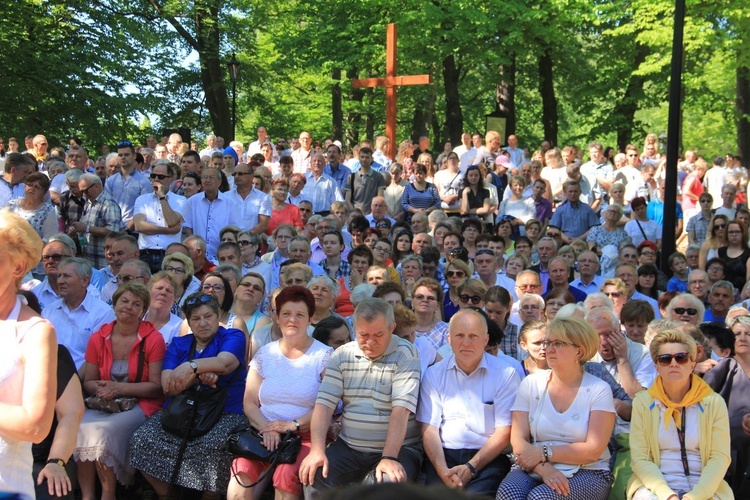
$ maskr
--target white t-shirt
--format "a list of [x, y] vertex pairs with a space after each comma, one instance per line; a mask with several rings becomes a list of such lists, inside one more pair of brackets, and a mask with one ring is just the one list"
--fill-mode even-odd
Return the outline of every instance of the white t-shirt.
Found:
[[[554, 408], [547, 390], [548, 381], [552, 370], [541, 370], [522, 379], [512, 411], [528, 412], [531, 433], [536, 442], [545, 442], [555, 445], [585, 442], [589, 429], [590, 415], [592, 411], [603, 411], [615, 414], [612, 391], [607, 383], [585, 371], [578, 392], [570, 407], [561, 414]], [[584, 469], [602, 469], [609, 470], [608, 462], [610, 454], [606, 447], [599, 459], [588, 464], [580, 465]]]
[[459, 196], [453, 204], [449, 205], [441, 201], [441, 207], [443, 210], [450, 209], [456, 209], [460, 208], [462, 185], [464, 175], [459, 171], [454, 173], [446, 169], [437, 172], [434, 176], [433, 181], [437, 188], [440, 195], [443, 196], [451, 194], [458, 194]]
[[655, 221], [651, 220], [645, 221], [639, 221], [635, 219], [627, 222], [624, 228], [627, 233], [636, 247], [641, 243], [647, 239], [655, 243], [662, 238], [662, 226]]

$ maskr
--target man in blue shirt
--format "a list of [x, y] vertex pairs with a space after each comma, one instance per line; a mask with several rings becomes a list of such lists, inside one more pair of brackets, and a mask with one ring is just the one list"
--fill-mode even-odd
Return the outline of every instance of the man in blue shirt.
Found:
[[724, 280], [718, 280], [711, 288], [708, 296], [709, 308], [706, 309], [704, 316], [704, 322], [719, 322], [724, 323], [729, 309], [734, 302], [735, 288], [731, 282]]
[[341, 150], [336, 144], [332, 144], [327, 148], [326, 155], [328, 162], [324, 168], [324, 173], [334, 179], [337, 183], [340, 190], [343, 196], [343, 191], [346, 187], [347, 179], [352, 173], [350, 169], [340, 162], [341, 158]]
[[559, 206], [553, 215], [549, 225], [559, 228], [562, 233], [562, 239], [565, 244], [570, 244], [572, 240], [578, 238], [585, 239], [590, 229], [596, 225], [600, 225], [600, 221], [591, 207], [581, 202], [580, 201], [581, 189], [579, 183], [573, 180], [567, 180], [563, 186], [563, 191], [566, 198], [566, 202]]

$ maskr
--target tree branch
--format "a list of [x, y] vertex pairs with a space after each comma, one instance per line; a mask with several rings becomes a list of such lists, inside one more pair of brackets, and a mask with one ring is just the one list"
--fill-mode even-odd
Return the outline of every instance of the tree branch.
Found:
[[163, 13], [158, 3], [154, 0], [149, 0], [149, 2], [153, 7], [158, 14], [169, 22], [174, 28], [187, 42], [194, 50], [200, 51], [200, 47], [198, 42], [184, 27], [176, 18], [172, 16], [168, 16]]

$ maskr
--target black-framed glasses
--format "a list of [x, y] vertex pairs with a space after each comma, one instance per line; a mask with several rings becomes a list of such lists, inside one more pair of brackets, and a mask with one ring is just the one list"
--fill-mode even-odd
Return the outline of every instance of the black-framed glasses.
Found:
[[93, 185], [94, 184], [87, 186], [83, 188], [79, 188], [79, 191], [84, 194], [86, 194], [88, 191]]
[[46, 261], [51, 260], [55, 262], [60, 262], [63, 258], [68, 256], [66, 256], [61, 254], [54, 254], [50, 255], [43, 255], [41, 260]]
[[207, 284], [202, 284], [201, 289], [202, 291], [207, 292], [215, 291], [216, 292], [221, 292], [225, 289], [223, 285], [221, 284], [213, 284], [205, 283]]
[[203, 294], [190, 298], [185, 301], [185, 306], [194, 306], [197, 304], [205, 304], [211, 302], [213, 299], [212, 295]]
[[466, 273], [460, 270], [450, 270], [445, 272], [446, 277], [459, 277], [461, 278], [466, 276]]
[[697, 315], [698, 311], [696, 308], [690, 308], [676, 307], [672, 310], [678, 315], [682, 315], [686, 313], [691, 316], [693, 316]]
[[172, 266], [166, 266], [162, 269], [168, 272], [172, 272], [179, 275], [179, 274], [183, 274], [186, 272], [185, 269], [180, 268], [176, 268]]
[[163, 180], [172, 176], [169, 175], [152, 173], [150, 175], [150, 179], [154, 180], [155, 179]]
[[678, 365], [682, 365], [688, 363], [691, 359], [690, 353], [685, 352], [669, 354], [661, 354], [656, 357], [658, 364], [662, 366], [667, 366], [671, 365], [673, 359], [676, 361]]
[[471, 296], [467, 294], [460, 294], [459, 297], [460, 301], [465, 304], [469, 302], [473, 305], [477, 305], [482, 301], [482, 297], [480, 296], [475, 295]]
[[492, 257], [496, 257], [496, 255], [494, 251], [489, 249], [481, 249], [476, 251], [475, 256], [484, 255], [491, 255]]
[[144, 278], [140, 276], [122, 275], [117, 275], [116, 279], [118, 283], [128, 283], [133, 280], [138, 279], [142, 279]]
[[239, 240], [238, 239], [237, 244], [242, 247], [247, 246], [252, 244], [252, 241], [250, 240]]
[[121, 148], [126, 148], [133, 147], [132, 143], [128, 140], [124, 140], [117, 143], [116, 146], [118, 149]]

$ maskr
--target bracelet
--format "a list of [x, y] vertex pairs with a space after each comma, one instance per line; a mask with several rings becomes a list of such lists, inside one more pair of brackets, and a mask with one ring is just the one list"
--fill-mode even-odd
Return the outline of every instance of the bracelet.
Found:
[[397, 457], [387, 456], [384, 455], [380, 457], [380, 461], [384, 460], [388, 460], [395, 461], [399, 463], [400, 463], [400, 461]]
[[64, 468], [66, 464], [64, 460], [57, 458], [51, 458], [47, 460], [46, 464], [55, 464], [63, 468]]
[[300, 431], [300, 424], [296, 419], [292, 421], [295, 424], [296, 428], [296, 432], [299, 433]]
[[548, 455], [547, 446], [545, 445], [541, 445], [540, 450], [542, 454], [542, 458], [541, 462], [544, 463], [548, 461]]
[[464, 465], [468, 468], [471, 474], [472, 479], [476, 477], [478, 473], [477, 469], [469, 462], [466, 462]]

